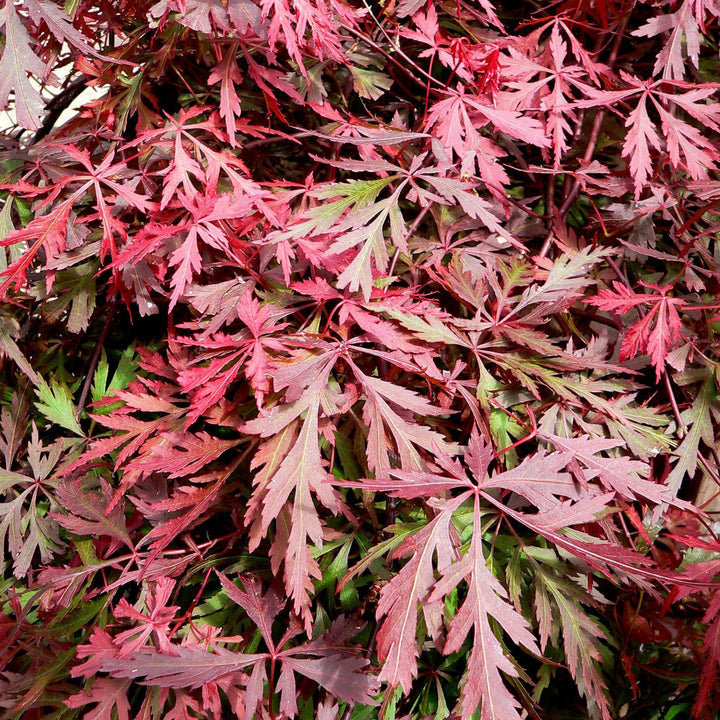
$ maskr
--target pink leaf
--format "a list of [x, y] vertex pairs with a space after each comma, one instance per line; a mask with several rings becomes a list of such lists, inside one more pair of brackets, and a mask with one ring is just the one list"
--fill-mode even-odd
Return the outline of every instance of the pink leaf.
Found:
[[132, 680], [118, 680], [110, 678], [94, 678], [90, 690], [72, 696], [64, 702], [70, 708], [79, 708], [91, 703], [97, 703], [96, 707], [86, 712], [83, 716], [83, 720], [114, 720], [113, 709], [117, 714], [117, 720], [129, 720], [130, 705], [127, 694]]
[[520, 720], [519, 705], [503, 682], [500, 671], [514, 678], [518, 674], [489, 623], [489, 616], [493, 617], [516, 644], [520, 644], [536, 654], [540, 651], [525, 619], [506, 601], [507, 595], [503, 587], [488, 569], [482, 550], [481, 514], [476, 495], [474, 527], [470, 548], [464, 556], [444, 569], [429, 598], [430, 602], [439, 601], [463, 580], [467, 582], [467, 595], [457, 613], [450, 622], [450, 627], [443, 653], [448, 654], [458, 651], [472, 628], [474, 636], [462, 692], [463, 717], [470, 717], [481, 703], [480, 719], [485, 720]]
[[44, 109], [44, 102], [39, 92], [30, 82], [28, 73], [41, 78], [45, 70], [45, 64], [35, 55], [30, 46], [30, 38], [17, 13], [15, 4], [7, 1], [4, 8], [5, 45], [0, 63], [0, 108], [6, 108], [10, 92], [15, 92], [15, 109], [18, 123], [23, 127], [36, 131], [41, 125], [40, 119]]
[[[230, 44], [227, 49], [222, 60], [212, 71], [208, 78], [208, 84], [221, 83], [220, 96], [220, 114], [225, 120], [231, 146], [236, 147], [236, 126], [235, 117], [240, 116], [241, 104], [235, 86], [242, 81], [242, 75], [239, 69], [236, 59], [238, 48], [238, 44]], [[239, 0], [235, 3], [238, 5]]]

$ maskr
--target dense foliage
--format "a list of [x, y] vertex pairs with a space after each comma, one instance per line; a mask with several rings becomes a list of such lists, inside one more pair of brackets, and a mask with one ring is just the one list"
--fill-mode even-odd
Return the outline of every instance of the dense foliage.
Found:
[[184, 720], [191, 718], [447, 718], [716, 718], [720, 709], [720, 543], [713, 514], [718, 489], [720, 226], [719, 0], [560, 0], [552, 4], [479, 0], [6, 0], [1, 3], [0, 103], [13, 119], [1, 137], [0, 290], [0, 710], [9, 718]]

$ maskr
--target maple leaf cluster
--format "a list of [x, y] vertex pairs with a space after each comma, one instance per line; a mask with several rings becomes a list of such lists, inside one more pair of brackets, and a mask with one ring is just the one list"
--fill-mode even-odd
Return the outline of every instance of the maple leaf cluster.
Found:
[[10, 118], [0, 137], [0, 706], [2, 717], [116, 720], [442, 718], [518, 720], [523, 717], [716, 717], [720, 711], [720, 543], [718, 539], [720, 388], [720, 122], [717, 0], [526, 3], [334, 0], [0, 0], [0, 107]]

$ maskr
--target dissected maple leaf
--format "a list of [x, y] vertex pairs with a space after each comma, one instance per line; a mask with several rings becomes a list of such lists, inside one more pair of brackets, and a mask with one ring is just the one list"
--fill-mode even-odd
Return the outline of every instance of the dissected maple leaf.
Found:
[[510, 313], [504, 316], [504, 322], [525, 309], [535, 306], [530, 312], [522, 317], [524, 323], [536, 322], [540, 318], [556, 312], [570, 303], [588, 287], [587, 270], [602, 260], [609, 252], [605, 249], [594, 249], [587, 247], [572, 256], [563, 254], [553, 263], [547, 276], [540, 285], [530, 285], [524, 292]]
[[543, 130], [540, 122], [515, 110], [501, 109], [481, 100], [475, 93], [466, 92], [461, 84], [456, 92], [449, 94], [447, 98], [435, 102], [427, 115], [425, 127], [428, 132], [433, 131], [462, 162], [461, 171], [464, 176], [469, 175], [475, 162], [484, 181], [497, 187], [503, 187], [509, 180], [506, 172], [497, 161], [504, 153], [494, 141], [479, 132], [484, 127], [490, 125], [514, 138], [520, 138], [540, 147], [549, 147], [550, 141]]
[[581, 463], [582, 467], [568, 464], [584, 486], [595, 477], [601, 483], [604, 489], [615, 491], [626, 500], [634, 500], [640, 497], [657, 504], [665, 502], [676, 502], [666, 487], [645, 478], [650, 474], [650, 468], [647, 463], [628, 457], [609, 457], [598, 454], [611, 449], [623, 447], [624, 443], [616, 439], [592, 438], [587, 437], [565, 438], [551, 435], [547, 438], [555, 448], [562, 451], [567, 463], [568, 455]]
[[641, 305], [651, 305], [649, 311], [626, 330], [620, 350], [620, 361], [633, 358], [642, 353], [649, 355], [656, 372], [656, 379], [659, 380], [665, 367], [666, 358], [670, 350], [675, 347], [683, 336], [682, 330], [683, 326], [682, 321], [678, 313], [687, 303], [681, 298], [670, 297], [668, 293], [673, 289], [671, 285], [660, 286], [641, 281], [640, 284], [650, 290], [654, 290], [656, 294], [638, 294], [620, 282], [614, 281], [613, 290], [605, 289], [587, 301], [603, 310], [623, 314]]
[[700, 446], [701, 440], [707, 447], [712, 447], [714, 442], [713, 419], [717, 422], [720, 412], [717, 407], [718, 395], [718, 384], [716, 372], [708, 372], [691, 405], [680, 413], [680, 418], [687, 428], [685, 435], [674, 453], [678, 458], [666, 480], [667, 487], [672, 496], [676, 496], [686, 475], [693, 476], [697, 470], [697, 466], [700, 455]]
[[129, 720], [130, 704], [127, 695], [132, 680], [120, 680], [112, 678], [95, 678], [92, 682], [90, 689], [72, 696], [65, 700], [65, 704], [70, 708], [79, 708], [92, 703], [97, 703], [96, 707], [86, 712], [82, 720], [113, 720], [114, 716], [113, 711], [117, 712], [117, 720]]
[[172, 655], [176, 652], [175, 648], [168, 639], [167, 633], [178, 609], [177, 606], [166, 605], [176, 583], [169, 578], [164, 577], [158, 579], [154, 585], [154, 592], [147, 595], [145, 602], [148, 613], [144, 614], [131, 605], [125, 598], [121, 598], [114, 610], [115, 618], [126, 618], [142, 624], [139, 628], [131, 628], [120, 633], [113, 639], [119, 650], [117, 658], [124, 658], [136, 652], [145, 645], [145, 641], [152, 635], [159, 649], [164, 653]]
[[[454, 554], [450, 524], [455, 502], [418, 532], [410, 536], [395, 553], [395, 557], [403, 557], [411, 554], [411, 558], [381, 591], [377, 614], [380, 624], [377, 635], [378, 657], [382, 664], [379, 680], [390, 682], [391, 687], [401, 686], [407, 692], [417, 672], [417, 661], [418, 651], [416, 634], [418, 611], [421, 606], [428, 619], [438, 614], [437, 603], [432, 604], [427, 601], [435, 582], [434, 563], [440, 571], [447, 566]], [[436, 619], [427, 626], [437, 628], [438, 623]]]
[[630, 87], [620, 90], [600, 90], [589, 87], [586, 92], [589, 99], [578, 101], [576, 105], [581, 108], [612, 104], [632, 98], [635, 106], [630, 112], [624, 126], [628, 128], [621, 155], [629, 159], [631, 174], [634, 180], [635, 198], [639, 199], [653, 170], [652, 150], [661, 151], [662, 147], [656, 124], [648, 113], [649, 102], [661, 117], [661, 129], [667, 143], [671, 161], [674, 167], [686, 169], [693, 179], [706, 178], [708, 171], [716, 170], [719, 157], [717, 149], [677, 114], [670, 112], [675, 108], [679, 108], [707, 128], [717, 131], [720, 120], [720, 103], [704, 103], [716, 94], [716, 87], [710, 84], [689, 87], [681, 81], [671, 80], [649, 82], [620, 70], [621, 79]]
[[208, 77], [208, 84], [221, 83], [220, 94], [221, 92], [220, 113], [225, 120], [231, 147], [236, 145], [236, 125], [235, 118], [240, 115], [241, 109], [240, 99], [237, 94], [235, 85], [243, 79], [236, 61], [238, 45], [230, 44], [222, 60]]
[[[539, 654], [539, 649], [526, 621], [506, 601], [506, 591], [487, 567], [480, 540], [482, 532], [479, 526], [482, 516], [475, 487], [460, 466], [448, 460], [443, 463], [452, 476], [446, 477], [409, 471], [392, 471], [401, 481], [365, 481], [362, 486], [372, 489], [389, 491], [405, 497], [432, 496], [443, 488], [453, 487], [465, 490], [451, 501], [441, 504], [437, 516], [418, 532], [410, 536], [395, 553], [396, 558], [412, 552], [412, 557], [383, 589], [377, 611], [381, 623], [377, 638], [379, 656], [384, 664], [379, 678], [408, 688], [417, 670], [415, 659], [417, 651], [416, 629], [418, 604], [422, 603], [427, 628], [434, 637], [442, 626], [443, 598], [462, 582], [468, 586], [464, 603], [449, 623], [449, 633], [442, 652], [448, 654], [459, 650], [472, 627], [474, 631], [474, 649], [469, 657], [462, 697], [463, 716], [468, 717], [481, 705], [481, 716], [487, 718], [519, 718], [518, 704], [502, 680], [500, 670], [511, 676], [518, 675], [489, 623], [488, 616], [494, 617], [516, 642]], [[474, 494], [473, 538], [467, 552], [458, 556], [449, 526], [453, 513]], [[483, 478], [490, 455], [475, 435], [473, 448], [468, 457]], [[436, 580], [432, 564], [435, 555], [440, 579]]]
[[316, 682], [341, 699], [351, 703], [374, 704], [375, 678], [360, 671], [369, 663], [344, 643], [357, 632], [356, 624], [339, 617], [324, 634], [303, 644], [283, 649], [284, 645], [299, 633], [299, 624], [292, 625], [276, 645], [272, 635], [272, 625], [283, 605], [273, 588], [263, 595], [260, 584], [252, 579], [246, 579], [244, 589], [240, 589], [221, 574], [222, 584], [231, 599], [239, 604], [260, 627], [269, 652], [248, 654], [232, 652], [214, 644], [212, 652], [196, 646], [167, 646], [168, 654], [147, 651], [134, 653], [128, 656], [107, 657], [102, 660], [102, 669], [117, 678], [142, 678], [156, 686], [176, 688], [193, 688], [207, 685], [247, 667], [253, 666], [252, 674], [246, 681], [248, 686], [244, 701], [246, 712], [253, 717], [259, 698], [257, 684], [263, 682], [265, 662], [271, 658], [282, 663], [277, 689], [280, 694], [280, 705], [289, 718], [297, 714], [295, 683], [296, 673]]
[[84, 489], [80, 480], [77, 479], [60, 484], [57, 489], [57, 495], [65, 513], [52, 513], [51, 516], [62, 526], [79, 535], [109, 536], [113, 539], [108, 551], [109, 555], [123, 543], [133, 552], [133, 544], [125, 522], [124, 503], [117, 504], [111, 511], [107, 513], [107, 504], [110, 500], [111, 490], [106, 482], [102, 482], [103, 498]]
[[55, 206], [51, 212], [45, 215], [36, 216], [25, 228], [21, 228], [11, 233], [0, 241], [0, 245], [7, 246], [23, 243], [28, 243], [28, 249], [5, 269], [0, 272], [0, 277], [7, 276], [0, 284], [0, 297], [4, 297], [13, 284], [18, 289], [25, 284], [29, 268], [39, 253], [44, 250], [48, 257], [55, 257], [66, 249], [67, 225], [77, 194], [75, 194], [67, 200]]
[[96, 628], [92, 632], [87, 643], [78, 647], [77, 654], [77, 659], [85, 659], [85, 662], [74, 666], [71, 671], [72, 677], [83, 677], [87, 679], [93, 678], [100, 670], [105, 659], [116, 657], [118, 653], [118, 648], [114, 643], [112, 637], [104, 630]]
[[468, 585], [466, 598], [449, 624], [449, 630], [443, 653], [448, 654], [459, 650], [472, 627], [474, 635], [462, 692], [462, 708], [464, 717], [470, 717], [481, 703], [480, 717], [484, 720], [507, 719], [519, 720], [519, 705], [503, 682], [500, 671], [512, 677], [518, 674], [491, 626], [488, 617], [493, 617], [514, 642], [536, 653], [540, 652], [528, 623], [506, 600], [506, 591], [489, 570], [482, 549], [482, 532], [479, 499], [476, 495], [474, 502], [474, 523], [470, 548], [462, 558], [444, 568], [429, 597], [429, 602], [437, 602], [464, 581]]
[[94, 48], [86, 36], [74, 27], [71, 18], [64, 9], [60, 8], [48, 0], [23, 0], [23, 6], [28, 12], [30, 17], [35, 23], [44, 22], [57, 41], [67, 43], [83, 53], [97, 58], [108, 59]]
[[5, 2], [3, 23], [5, 31], [5, 46], [0, 63], [0, 107], [5, 108], [11, 91], [15, 94], [15, 108], [18, 124], [32, 130], [39, 129], [45, 104], [39, 91], [30, 81], [28, 73], [41, 78], [45, 70], [45, 65], [33, 51], [30, 45], [30, 38], [18, 14], [14, 2]]
[[64, 450], [60, 441], [45, 448], [40, 440], [37, 428], [33, 423], [31, 439], [27, 449], [30, 475], [0, 469], [0, 489], [5, 501], [0, 503], [0, 552], [4, 555], [6, 543], [8, 551], [13, 560], [13, 574], [20, 579], [26, 575], [32, 564], [35, 553], [39, 552], [41, 559], [45, 562], [64, 545], [58, 533], [57, 523], [43, 507], [49, 499], [52, 508], [56, 507], [56, 501], [51, 491], [54, 480], [53, 476]]
[[638, 37], [651, 37], [668, 34], [662, 48], [658, 54], [653, 71], [654, 75], [662, 71], [663, 77], [682, 81], [685, 75], [685, 63], [682, 57], [684, 53], [696, 68], [698, 67], [701, 39], [698, 20], [693, 11], [695, 3], [690, 0], [685, 0], [677, 11], [652, 17], [641, 27], [636, 30], [632, 34]]
[[[570, 147], [570, 141], [577, 116], [573, 108], [573, 98], [577, 95], [585, 96], [588, 81], [597, 84], [599, 74], [606, 72], [605, 66], [593, 60], [577, 39], [568, 25], [558, 18], [543, 25], [534, 31], [527, 41], [528, 45], [538, 43], [541, 36], [550, 28], [550, 35], [540, 54], [535, 57], [522, 55], [514, 48], [510, 50], [509, 58], [501, 57], [505, 65], [503, 72], [509, 77], [508, 87], [515, 91], [504, 95], [513, 108], [541, 109], [546, 118], [547, 139], [543, 147], [552, 147], [554, 160], [553, 167], [557, 169]], [[571, 62], [571, 55], [575, 56], [576, 63]]]
[[365, 375], [355, 363], [351, 363], [352, 371], [365, 390], [365, 404], [363, 408], [363, 416], [369, 428], [367, 450], [368, 466], [380, 477], [386, 477], [390, 469], [390, 457], [391, 447], [386, 440], [385, 426], [391, 434], [403, 468], [424, 470], [424, 463], [417, 448], [435, 447], [439, 451], [450, 453], [455, 449], [439, 434], [412, 419], [412, 413], [429, 417], [445, 414], [445, 410], [434, 406], [425, 399], [410, 391], [382, 380]]
[[154, 651], [135, 652], [125, 657], [105, 659], [102, 663], [102, 670], [117, 678], [145, 678], [148, 682], [160, 687], [195, 688], [211, 682], [221, 677], [267, 659], [267, 654], [251, 654], [235, 653], [219, 647], [210, 652], [196, 646], [187, 646], [171, 645], [172, 654], [160, 654]]
[[[583, 592], [577, 584], [565, 577], [561, 577], [539, 563], [534, 563], [535, 603], [539, 622], [542, 645], [545, 646], [551, 634], [556, 635], [561, 626], [562, 630], [565, 655], [570, 671], [580, 686], [590, 705], [599, 707], [603, 718], [611, 718], [610, 710], [604, 682], [598, 670], [598, 664], [602, 659], [600, 648], [600, 640], [605, 638], [605, 634], [600, 626], [582, 607], [582, 603], [589, 603], [593, 599]], [[554, 620], [556, 616], [560, 622], [555, 625]]]
[[[289, 535], [286, 542], [284, 563], [286, 587], [293, 598], [296, 611], [303, 614], [309, 632], [313, 617], [309, 611], [310, 595], [313, 588], [311, 577], [321, 578], [319, 567], [307, 543], [308, 539], [321, 548], [324, 538], [324, 532], [312, 497], [311, 492], [327, 507], [334, 512], [339, 512], [343, 506], [342, 501], [328, 482], [328, 472], [323, 468], [318, 441], [318, 416], [320, 404], [318, 395], [307, 404], [307, 415], [293, 446], [276, 469], [271, 481], [263, 493], [262, 526], [266, 530], [271, 520], [277, 517], [292, 493], [292, 522]], [[252, 432], [255, 427], [261, 428], [263, 423], [254, 420], [247, 428]], [[267, 426], [263, 431], [269, 434]]]

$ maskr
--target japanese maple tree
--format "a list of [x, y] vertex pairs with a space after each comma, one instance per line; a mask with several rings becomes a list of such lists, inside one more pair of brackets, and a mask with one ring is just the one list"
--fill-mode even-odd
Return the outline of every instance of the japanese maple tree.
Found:
[[716, 0], [613, 0], [503, 3], [486, 0], [0, 0], [2, 145], [0, 231], [0, 712], [3, 717], [101, 720], [350, 719], [715, 718], [720, 714], [720, 401], [720, 3]]

